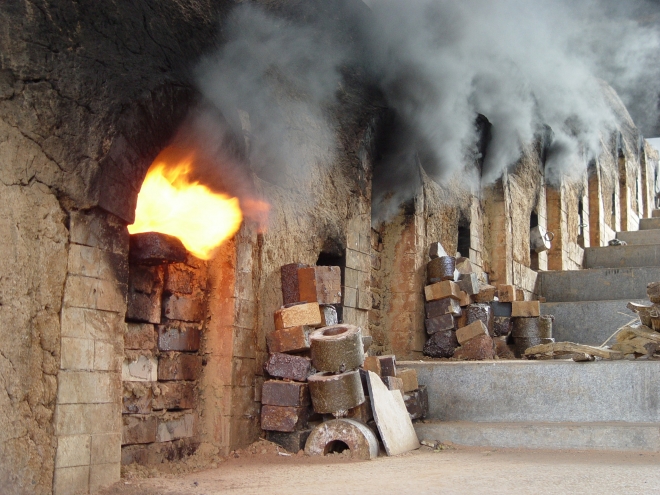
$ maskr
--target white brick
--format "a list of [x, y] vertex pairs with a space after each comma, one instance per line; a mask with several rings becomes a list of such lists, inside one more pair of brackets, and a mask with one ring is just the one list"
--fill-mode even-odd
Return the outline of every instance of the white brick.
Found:
[[194, 422], [193, 414], [189, 413], [182, 416], [176, 419], [163, 419], [159, 421], [156, 439], [157, 442], [164, 442], [171, 441], [183, 438], [188, 438], [193, 436]]
[[58, 442], [56, 455], [55, 466], [57, 468], [89, 465], [91, 452], [91, 435], [75, 435], [73, 436], [60, 436], [56, 438]]
[[121, 466], [119, 462], [114, 463], [94, 465], [90, 466], [89, 477], [89, 487], [90, 493], [94, 493], [119, 481], [121, 476]]
[[120, 350], [118, 345], [109, 342], [101, 341], [96, 341], [94, 344], [94, 369], [101, 371], [121, 371], [121, 364], [123, 360], [123, 353], [120, 354]]
[[119, 463], [121, 460], [121, 433], [111, 433], [109, 434], [92, 435], [91, 440], [91, 464], [110, 464]]
[[55, 468], [54, 479], [53, 495], [74, 495], [87, 494], [89, 490], [89, 480], [90, 466], [79, 466], [77, 467]]
[[119, 401], [115, 403], [87, 404], [57, 404], [55, 414], [55, 435], [72, 435], [88, 433], [90, 434], [107, 433], [117, 433], [121, 432], [121, 405]]
[[58, 404], [80, 404], [114, 402], [119, 402], [121, 395], [121, 378], [118, 373], [114, 373], [90, 371], [62, 371], [59, 376], [59, 383], [57, 400]]
[[64, 370], [92, 370], [94, 362], [94, 341], [90, 339], [86, 339], [63, 337], [61, 339], [61, 351], [60, 356], [61, 360], [60, 367]]
[[149, 357], [142, 355], [135, 361], [124, 360], [122, 368], [122, 381], [157, 381], [158, 374], [157, 369], [158, 363], [156, 357]]

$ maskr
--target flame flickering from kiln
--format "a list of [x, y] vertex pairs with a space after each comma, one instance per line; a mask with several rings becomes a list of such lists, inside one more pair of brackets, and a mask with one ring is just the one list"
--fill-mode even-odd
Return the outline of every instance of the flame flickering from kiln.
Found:
[[190, 178], [194, 159], [194, 153], [175, 164], [166, 163], [166, 149], [153, 162], [145, 178], [138, 196], [135, 222], [128, 226], [129, 233], [158, 232], [174, 236], [180, 239], [189, 252], [201, 259], [210, 259], [214, 249], [224, 241], [231, 238], [239, 229], [243, 219], [243, 215], [238, 198], [214, 192], [206, 186]]

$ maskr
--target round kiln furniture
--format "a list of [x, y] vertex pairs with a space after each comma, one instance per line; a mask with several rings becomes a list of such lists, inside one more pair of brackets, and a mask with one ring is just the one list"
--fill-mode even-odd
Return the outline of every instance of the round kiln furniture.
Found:
[[440, 256], [442, 257], [435, 258], [430, 261], [427, 266], [428, 282], [430, 283], [434, 283], [447, 280], [454, 280], [456, 259], [451, 256]]
[[332, 414], [345, 412], [363, 403], [365, 399], [359, 372], [357, 371], [350, 371], [341, 374], [319, 373], [313, 375], [308, 378], [308, 384], [314, 411], [320, 414]]
[[377, 457], [379, 449], [378, 442], [372, 430], [358, 421], [350, 419], [335, 419], [321, 424], [314, 428], [307, 439], [305, 447], [305, 454], [316, 456], [326, 455], [334, 450], [332, 448], [340, 442], [347, 446], [353, 459], [371, 460]]
[[364, 349], [361, 329], [355, 325], [339, 324], [318, 329], [310, 334], [310, 341], [312, 364], [317, 371], [338, 373], [359, 368], [364, 363]]

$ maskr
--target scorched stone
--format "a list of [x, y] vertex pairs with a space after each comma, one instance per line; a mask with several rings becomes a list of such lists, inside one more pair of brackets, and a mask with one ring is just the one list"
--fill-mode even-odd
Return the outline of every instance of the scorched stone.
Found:
[[160, 233], [152, 232], [130, 234], [129, 263], [148, 265], [158, 265], [168, 263], [178, 263], [185, 262], [188, 255], [187, 251], [180, 240], [176, 237]]
[[459, 345], [455, 332], [451, 330], [433, 334], [429, 340], [424, 344], [423, 353], [428, 356], [436, 358], [449, 358], [453, 356], [455, 350]]
[[271, 376], [302, 382], [306, 381], [311, 371], [311, 363], [308, 357], [296, 356], [280, 353], [275, 353], [270, 355], [269, 359], [264, 366], [265, 371]]

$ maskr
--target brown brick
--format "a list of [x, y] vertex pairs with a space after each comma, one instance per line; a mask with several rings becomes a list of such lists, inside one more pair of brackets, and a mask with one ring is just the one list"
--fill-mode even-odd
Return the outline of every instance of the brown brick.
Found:
[[512, 317], [540, 317], [540, 305], [539, 301], [513, 301], [512, 304]]
[[148, 466], [152, 467], [167, 462], [177, 461], [193, 454], [200, 443], [190, 438], [185, 438], [171, 442], [154, 443], [143, 445], [129, 445], [122, 447], [121, 453], [122, 465], [126, 465], [134, 463], [144, 466]]
[[457, 284], [451, 281], [444, 281], [425, 286], [425, 293], [426, 301], [432, 301], [450, 297], [460, 301], [460, 289]]
[[448, 314], [456, 316], [461, 316], [462, 311], [458, 301], [452, 298], [445, 298], [425, 303], [426, 318], [432, 318]]
[[192, 294], [196, 287], [201, 289], [205, 289], [205, 284], [201, 277], [197, 277], [195, 270], [183, 263], [167, 264], [165, 276], [165, 283], [164, 287], [166, 292], [178, 294]]
[[311, 303], [298, 304], [287, 308], [281, 308], [275, 312], [274, 319], [276, 329], [290, 328], [296, 326], [318, 326], [322, 323], [319, 305], [316, 301]]
[[515, 359], [515, 354], [513, 350], [513, 346], [506, 345], [506, 338], [497, 338], [493, 339], [495, 344], [495, 351], [497, 356], [501, 359]]
[[494, 300], [496, 294], [497, 288], [491, 285], [485, 284], [481, 286], [479, 293], [473, 296], [476, 303], [488, 303]]
[[452, 330], [434, 333], [428, 341], [424, 344], [423, 351], [424, 355], [436, 358], [447, 358], [452, 357], [459, 344], [456, 338], [456, 332]]
[[481, 334], [469, 340], [456, 350], [453, 357], [457, 359], [470, 360], [479, 360], [494, 359], [495, 355], [494, 350], [494, 344], [492, 338], [486, 334]]
[[373, 419], [373, 411], [371, 405], [371, 401], [368, 397], [367, 399], [359, 405], [355, 407], [348, 410], [346, 417], [360, 421], [365, 424]]
[[459, 295], [460, 296], [459, 303], [460, 307], [465, 307], [471, 304], [471, 299], [470, 295], [463, 291], [461, 291]]
[[152, 412], [152, 382], [123, 382], [123, 394], [122, 413], [139, 414], [147, 414]]
[[458, 342], [462, 345], [473, 338], [478, 337], [482, 335], [488, 335], [488, 330], [481, 320], [477, 320], [464, 327], [457, 330], [456, 335]]
[[418, 384], [417, 373], [415, 369], [401, 369], [401, 368], [397, 370], [397, 378], [401, 379], [403, 383], [403, 392], [409, 392], [418, 389], [419, 385]]
[[477, 273], [470, 273], [468, 274], [461, 274], [458, 283], [458, 285], [462, 291], [466, 292], [469, 295], [474, 295], [479, 293], [481, 285]]
[[468, 306], [466, 311], [467, 315], [467, 326], [474, 322], [478, 320], [482, 321], [488, 330], [488, 332], [492, 337], [493, 333], [493, 314], [491, 306], [488, 304], [483, 304], [475, 303]]
[[380, 362], [381, 368], [381, 377], [392, 376], [396, 377], [396, 359], [394, 355], [386, 355], [384, 356], [377, 356]]
[[340, 268], [336, 266], [313, 266], [315, 267], [301, 268], [298, 271], [299, 295], [299, 301], [314, 302], [321, 304], [341, 304], [341, 275]]
[[155, 386], [155, 392], [152, 402], [152, 406], [154, 410], [169, 409], [192, 409], [195, 405], [195, 382], [189, 381], [177, 381], [175, 382], [168, 382], [160, 383]]
[[363, 370], [364, 369], [375, 373], [381, 377], [381, 364], [380, 359], [376, 356], [366, 356], [362, 366]]
[[122, 445], [151, 443], [156, 441], [156, 435], [158, 422], [156, 416], [132, 415], [122, 415], [123, 424], [122, 433]]
[[124, 335], [124, 348], [130, 350], [153, 350], [156, 346], [156, 332], [153, 324], [143, 323], [126, 323]]
[[516, 288], [512, 285], [507, 285], [501, 284], [497, 286], [498, 288], [498, 300], [501, 302], [512, 302], [516, 300]]
[[263, 430], [272, 431], [291, 432], [295, 430], [306, 429], [309, 415], [309, 407], [288, 407], [268, 405], [263, 405], [261, 412], [261, 427]]
[[127, 308], [126, 319], [129, 321], [137, 321], [151, 323], [160, 323], [161, 313], [161, 301], [163, 290], [163, 267], [150, 267], [131, 265], [129, 272], [129, 281], [127, 301]]
[[455, 329], [455, 320], [453, 315], [449, 314], [438, 316], [433, 318], [429, 318], [425, 320], [425, 326], [427, 334], [431, 335], [440, 331], [453, 330]]
[[196, 324], [172, 322], [166, 324], [157, 326], [158, 338], [158, 348], [162, 351], [195, 351], [199, 350], [200, 344], [200, 325]]
[[261, 399], [262, 404], [269, 405], [279, 406], [300, 407], [310, 405], [310, 397], [307, 383], [289, 382], [285, 381], [267, 380], [263, 385]]
[[270, 355], [268, 360], [264, 366], [265, 371], [271, 376], [281, 378], [302, 382], [306, 381], [311, 371], [311, 359], [300, 356], [296, 356], [280, 353], [275, 353]]
[[203, 300], [201, 296], [185, 296], [169, 295], [164, 298], [163, 303], [163, 315], [170, 320], [177, 320], [191, 322], [196, 321], [200, 321], [204, 318], [205, 310]]
[[524, 301], [525, 299], [524, 293], [523, 289], [517, 288], [516, 289], [516, 301]]
[[509, 317], [502, 317], [495, 316], [493, 319], [493, 334], [496, 336], [505, 336], [510, 334], [512, 330], [513, 326], [513, 320]]
[[404, 394], [404, 401], [407, 410], [412, 420], [421, 419], [425, 417], [428, 413], [429, 406], [428, 403], [428, 393], [426, 387], [422, 385], [416, 390]]
[[307, 266], [307, 265], [299, 263], [294, 263], [290, 264], [284, 265], [281, 268], [281, 285], [283, 301], [283, 305], [291, 304], [300, 301], [299, 297], [299, 293], [298, 270]]
[[160, 265], [166, 263], [181, 262], [185, 262], [188, 255], [187, 251], [180, 240], [173, 236], [161, 233], [150, 232], [135, 234], [130, 235], [129, 261], [134, 264], [153, 265]]
[[403, 380], [400, 378], [391, 376], [387, 376], [383, 378], [389, 390], [398, 390], [402, 392], [403, 394]]
[[289, 452], [295, 454], [302, 450], [304, 450], [307, 439], [312, 430], [309, 429], [308, 429], [289, 432], [268, 431], [266, 436], [267, 440], [277, 444]]
[[156, 438], [156, 442], [167, 442], [192, 437], [194, 433], [194, 415], [189, 412], [187, 413], [168, 413], [163, 416], [159, 417]]
[[307, 326], [297, 326], [289, 328], [277, 330], [270, 333], [267, 337], [267, 343], [269, 352], [274, 353], [301, 352], [310, 348], [309, 335], [314, 328]]
[[174, 354], [170, 356], [166, 355], [160, 356], [158, 366], [158, 380], [170, 381], [171, 380], [197, 380], [201, 373], [202, 362], [200, 356], [188, 354]]

